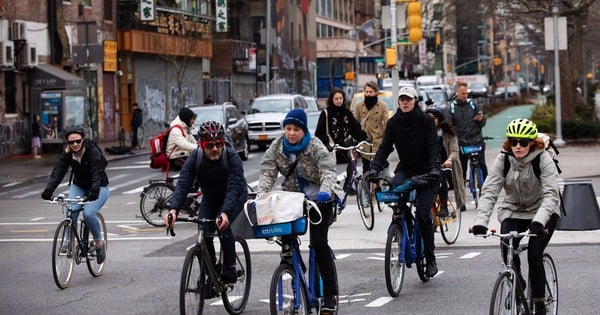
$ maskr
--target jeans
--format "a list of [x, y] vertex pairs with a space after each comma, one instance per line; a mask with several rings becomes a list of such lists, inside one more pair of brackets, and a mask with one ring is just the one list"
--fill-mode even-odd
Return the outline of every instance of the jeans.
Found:
[[[106, 186], [100, 187], [100, 191], [98, 199], [91, 202], [85, 205], [74, 205], [71, 218], [76, 229], [77, 227], [77, 220], [83, 206], [83, 213], [84, 221], [93, 236], [94, 240], [103, 240], [101, 233], [100, 223], [97, 218], [96, 214], [105, 203], [110, 195], [110, 189]], [[82, 188], [72, 183], [69, 190], [69, 197], [74, 198], [78, 196], [83, 197], [90, 191]]]
[[[235, 255], [235, 241], [233, 233], [230, 227], [229, 227], [223, 231], [217, 230], [223, 252], [223, 266], [228, 267], [236, 266]], [[207, 202], [203, 199], [200, 204], [198, 215], [199, 218], [212, 219], [216, 218], [222, 205], [218, 203], [213, 203]], [[216, 253], [214, 245], [214, 238], [210, 237], [205, 237], [205, 243], [208, 251], [212, 259], [216, 264]], [[216, 226], [214, 222], [208, 222], [204, 227], [207, 232], [213, 232], [216, 230]], [[230, 225], [235, 218], [229, 217]]]

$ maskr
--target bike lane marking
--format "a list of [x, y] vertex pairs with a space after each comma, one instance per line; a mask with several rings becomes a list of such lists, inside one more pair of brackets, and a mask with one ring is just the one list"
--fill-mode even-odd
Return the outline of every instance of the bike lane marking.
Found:
[[481, 255], [481, 252], [472, 252], [468, 253], [458, 258], [461, 259], [470, 259], [478, 256]]
[[378, 298], [372, 302], [371, 302], [364, 306], [366, 307], [380, 307], [395, 299], [392, 297], [380, 297]]

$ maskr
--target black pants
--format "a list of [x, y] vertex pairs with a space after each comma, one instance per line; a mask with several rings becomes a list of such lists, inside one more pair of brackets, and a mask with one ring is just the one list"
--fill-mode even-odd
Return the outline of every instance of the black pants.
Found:
[[134, 148], [134, 149], [138, 147], [138, 128], [140, 127], [133, 127], [132, 142], [132, 148]]
[[[310, 225], [310, 247], [314, 249], [316, 262], [323, 280], [324, 291], [323, 296], [338, 296], [338, 289], [336, 283], [336, 271], [334, 267], [332, 250], [328, 244], [328, 237], [329, 223], [331, 219], [333, 209], [333, 205], [332, 201], [327, 203], [318, 203], [322, 215], [321, 222], [317, 225]], [[319, 217], [317, 213], [312, 208], [309, 213], [311, 221], [318, 221]]]
[[[539, 237], [529, 237], [527, 254], [529, 270], [529, 277], [531, 281], [532, 298], [543, 298], [545, 295], [545, 272], [543, 264], [543, 254], [546, 247], [553, 234], [557, 224], [558, 219], [558, 215], [553, 214], [545, 226], [549, 233]], [[513, 231], [523, 232], [527, 230], [533, 220], [515, 219], [509, 219], [502, 220], [500, 233], [506, 233]], [[518, 255], [513, 257], [515, 269], [520, 271], [520, 259]], [[507, 246], [503, 246], [502, 246], [502, 254], [503, 260], [506, 264]], [[518, 246], [521, 239], [514, 239], [514, 246]], [[505, 242], [506, 245], [509, 243]]]
[[[482, 148], [480, 152], [478, 154], [478, 164], [482, 171], [484, 182], [486, 178], [488, 173], [488, 172], [485, 160], [485, 144], [481, 144]], [[459, 156], [462, 167], [463, 173], [463, 179], [467, 180], [467, 170], [469, 158], [469, 155], [464, 154], [460, 153]]]
[[[223, 231], [217, 231], [220, 241], [223, 253], [223, 259], [222, 264], [226, 267], [231, 267], [236, 265], [235, 256], [235, 241], [233, 233], [230, 227], [229, 227]], [[222, 205], [209, 203], [205, 202], [201, 202], [199, 210], [199, 218], [215, 219]], [[216, 254], [214, 245], [214, 241], [212, 237], [207, 237], [205, 241], [207, 249], [213, 261], [216, 262]], [[209, 222], [205, 224], [205, 229], [210, 232], [214, 232], [216, 230], [216, 226], [214, 222]], [[233, 222], [234, 218], [229, 218], [230, 222]]]

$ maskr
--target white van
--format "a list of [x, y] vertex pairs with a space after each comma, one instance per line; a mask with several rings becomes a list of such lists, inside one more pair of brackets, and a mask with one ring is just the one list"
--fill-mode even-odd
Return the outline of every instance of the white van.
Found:
[[416, 82], [417, 88], [424, 88], [428, 86], [432, 86], [439, 85], [443, 84], [442, 78], [440, 76], [434, 75], [427, 75], [423, 76], [417, 77]]

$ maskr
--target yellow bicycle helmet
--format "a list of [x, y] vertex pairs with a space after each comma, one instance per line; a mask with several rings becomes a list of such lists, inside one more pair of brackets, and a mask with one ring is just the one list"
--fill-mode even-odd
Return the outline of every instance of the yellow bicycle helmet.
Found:
[[538, 132], [537, 128], [535, 123], [530, 120], [526, 119], [516, 119], [511, 121], [508, 125], [506, 129], [506, 138], [512, 138], [533, 139], [537, 138]]

